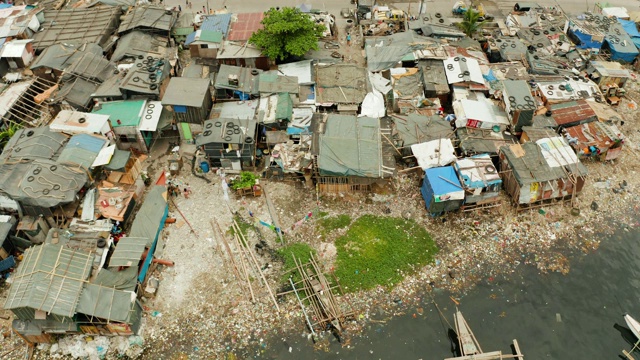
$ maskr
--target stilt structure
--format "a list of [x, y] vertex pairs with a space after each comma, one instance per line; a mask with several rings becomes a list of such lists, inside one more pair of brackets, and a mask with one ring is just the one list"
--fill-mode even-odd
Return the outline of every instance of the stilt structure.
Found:
[[460, 311], [457, 308], [454, 317], [455, 330], [457, 335], [459, 346], [460, 356], [453, 358], [448, 358], [444, 360], [498, 360], [509, 359], [524, 360], [524, 356], [520, 351], [518, 342], [514, 338], [513, 343], [513, 348], [516, 354], [504, 354], [500, 351], [496, 351], [485, 353], [482, 350], [478, 341]]

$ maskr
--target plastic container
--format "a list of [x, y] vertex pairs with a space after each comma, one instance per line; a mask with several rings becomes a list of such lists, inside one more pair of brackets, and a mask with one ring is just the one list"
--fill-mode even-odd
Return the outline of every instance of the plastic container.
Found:
[[202, 161], [200, 164], [200, 168], [202, 169], [203, 173], [208, 173], [210, 169], [209, 164], [207, 161]]

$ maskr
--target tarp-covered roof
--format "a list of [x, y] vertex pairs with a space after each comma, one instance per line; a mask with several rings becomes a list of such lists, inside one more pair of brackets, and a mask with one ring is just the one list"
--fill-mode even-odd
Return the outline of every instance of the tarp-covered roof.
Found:
[[110, 259], [109, 266], [112, 267], [126, 266], [127, 267], [134, 266], [138, 264], [145, 249], [148, 239], [146, 238], [123, 237], [119, 240], [115, 249]]
[[72, 75], [79, 76], [83, 78], [102, 82], [115, 74], [116, 67], [107, 60], [101, 53], [97, 54], [90, 52], [85, 52], [79, 57], [67, 68], [63, 77], [63, 81], [67, 81]]
[[58, 10], [44, 10], [44, 25], [43, 30], [33, 35], [34, 40], [33, 45], [36, 50], [41, 50], [51, 45], [59, 43], [73, 43], [77, 44], [88, 43], [95, 43], [103, 47], [108, 43], [119, 21], [121, 9], [117, 7], [98, 7], [94, 8], [88, 8], [78, 9], [69, 8]]
[[[84, 282], [88, 279], [92, 268], [93, 255], [84, 251], [71, 249], [59, 244], [44, 244], [39, 246], [30, 247], [25, 251], [23, 260], [12, 275], [13, 281], [3, 308], [8, 309], [30, 308], [62, 316], [72, 317], [75, 313], [79, 298], [82, 291]], [[19, 311], [16, 315], [20, 318]], [[26, 318], [21, 320], [30, 320]]]
[[395, 125], [400, 137], [403, 141], [403, 146], [409, 146], [418, 143], [425, 142], [442, 138], [451, 138], [453, 131], [449, 122], [437, 115], [429, 116], [425, 116], [413, 113], [411, 114], [404, 115], [400, 118], [395, 118]]
[[167, 195], [166, 188], [162, 186], [153, 186], [146, 196], [144, 202], [138, 211], [134, 220], [131, 226], [129, 237], [138, 238], [147, 238], [147, 246], [150, 246], [163, 226], [162, 221], [168, 205], [166, 195]]
[[98, 285], [94, 284], [87, 284], [82, 292], [78, 301], [77, 312], [82, 314], [112, 321], [130, 323], [131, 319], [135, 312], [133, 308], [136, 298], [135, 292], [131, 291], [124, 291]]
[[[160, 58], [151, 59], [135, 59], [135, 65], [130, 68], [128, 72], [122, 80], [120, 84], [120, 89], [130, 91], [135, 93], [159, 95], [160, 91], [160, 86], [165, 78], [169, 76], [171, 66], [168, 60]], [[150, 78], [151, 74], [155, 74], [155, 78]]]
[[311, 60], [304, 60], [296, 62], [278, 65], [278, 72], [283, 75], [286, 76], [296, 77], [300, 85], [306, 85], [313, 84], [315, 81], [313, 77], [313, 66]]
[[43, 67], [61, 71], [66, 69], [69, 67], [86, 53], [90, 53], [101, 56], [103, 51], [100, 46], [93, 44], [81, 45], [68, 44], [57, 44], [47, 47], [35, 60], [29, 68], [33, 70]]
[[406, 56], [413, 53], [416, 50], [426, 49], [439, 46], [434, 39], [418, 35], [412, 31], [406, 31], [387, 36], [365, 38], [365, 50], [368, 70], [374, 72], [380, 71], [392, 68]]
[[[425, 172], [425, 181], [428, 181], [432, 189], [435, 196], [449, 195], [452, 196], [446, 200], [459, 200], [464, 199], [464, 191], [453, 166], [445, 166], [443, 167], [438, 167], [427, 169]], [[444, 199], [440, 200], [444, 202]]]
[[92, 282], [94, 284], [117, 289], [117, 290], [134, 291], [137, 284], [138, 267], [136, 262], [135, 266], [130, 266], [118, 271], [105, 268], [101, 268], [95, 277]]
[[5, 146], [0, 156], [0, 162], [16, 161], [24, 159], [42, 159], [55, 160], [69, 137], [60, 133], [51, 131], [49, 126], [35, 128], [26, 128], [18, 129]]
[[330, 114], [327, 118], [323, 135], [319, 133], [319, 150], [318, 165], [321, 176], [354, 176], [376, 178], [383, 178], [381, 151], [382, 146], [379, 119], [342, 115]]
[[80, 77], [76, 77], [76, 79], [65, 83], [54, 98], [58, 101], [65, 101], [80, 110], [87, 110], [91, 102], [92, 94], [98, 89], [98, 84]]
[[[124, 101], [114, 101], [101, 103], [99, 108], [94, 108], [93, 113], [109, 115], [113, 127], [128, 126], [139, 126], [146, 100], [126, 100]], [[120, 123], [117, 123], [119, 119]]]
[[299, 88], [298, 81], [297, 77], [291, 76], [283, 76], [279, 75], [277, 71], [269, 71], [259, 75], [259, 92], [264, 93], [291, 93], [296, 94], [299, 92]]
[[[239, 91], [243, 93], [257, 95], [258, 91], [259, 76], [263, 71], [261, 70], [222, 64], [219, 69], [214, 86], [217, 89], [226, 89]], [[229, 84], [229, 76], [237, 76], [238, 82], [238, 86]]]

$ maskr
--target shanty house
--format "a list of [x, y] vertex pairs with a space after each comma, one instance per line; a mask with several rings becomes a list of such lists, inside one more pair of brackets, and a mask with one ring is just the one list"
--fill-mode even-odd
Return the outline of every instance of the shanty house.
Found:
[[168, 83], [171, 66], [169, 62], [165, 59], [153, 57], [143, 59], [137, 58], [119, 84], [119, 88], [125, 98], [131, 98], [135, 96], [142, 96], [152, 100], [158, 100], [162, 97]]
[[425, 176], [420, 190], [426, 205], [427, 210], [431, 216], [437, 216], [447, 212], [457, 210], [462, 206], [465, 196], [465, 192], [462, 187], [453, 166], [447, 166], [443, 167], [436, 167], [425, 170]]
[[537, 109], [537, 105], [536, 101], [531, 93], [531, 90], [527, 82], [523, 80], [505, 80], [503, 83], [503, 98], [505, 105], [505, 109], [514, 127], [514, 132], [521, 132], [522, 126], [529, 126], [532, 124], [534, 114]]
[[388, 142], [385, 144], [382, 136], [380, 119], [347, 115], [326, 114], [318, 118], [314, 118], [312, 154], [317, 156], [317, 168], [320, 192], [370, 191], [373, 184], [395, 176], [395, 161]]
[[195, 17], [193, 13], [186, 11], [179, 13], [177, 20], [171, 30], [171, 36], [175, 39], [177, 43], [181, 43], [185, 41], [188, 35], [192, 33], [194, 29]]
[[69, 134], [100, 134], [107, 137], [112, 130], [109, 123], [109, 116], [105, 115], [67, 110], [61, 110], [52, 121], [49, 126], [51, 131]]
[[256, 12], [254, 13], [241, 13], [237, 14], [232, 18], [229, 30], [227, 34], [227, 40], [234, 41], [244, 42], [248, 41], [252, 34], [263, 27], [262, 23], [261, 23], [264, 18], [264, 12]]
[[216, 58], [216, 62], [219, 64], [252, 68], [254, 67], [261, 70], [267, 71], [273, 63], [268, 57], [264, 55], [260, 49], [248, 43], [244, 43], [235, 41], [223, 41], [221, 48], [217, 53]]
[[84, 187], [88, 180], [88, 176], [86, 172], [78, 168], [77, 164], [72, 165], [62, 164], [58, 160], [60, 153], [68, 140], [68, 136], [50, 131], [49, 127], [42, 127], [32, 129], [26, 128], [18, 130], [6, 145], [0, 157], [0, 193], [18, 203], [24, 215], [52, 217], [53, 216], [72, 217], [78, 204], [77, 199], [78, 192]]
[[580, 158], [595, 157], [602, 161], [614, 160], [621, 155], [624, 142], [624, 136], [618, 128], [614, 124], [600, 121], [594, 121], [576, 126], [566, 128], [565, 137], [567, 141], [574, 149]]
[[260, 103], [258, 107], [258, 114], [257, 119], [261, 126], [270, 130], [285, 130], [292, 119], [293, 115], [293, 102], [290, 94], [286, 93], [280, 93], [269, 96], [260, 98]]
[[458, 175], [461, 184], [465, 191], [465, 196], [464, 205], [466, 206], [491, 207], [499, 205], [500, 199], [499, 197], [502, 186], [502, 181], [497, 170], [489, 154], [482, 154], [475, 156], [459, 159], [453, 165]]
[[177, 12], [164, 9], [164, 7], [160, 5], [151, 4], [132, 6], [129, 11], [125, 14], [117, 32], [121, 35], [134, 30], [140, 30], [152, 33], [160, 34], [169, 37], [171, 30], [177, 19]]
[[590, 61], [587, 71], [591, 80], [593, 80], [603, 91], [607, 91], [601, 87], [614, 85], [622, 88], [631, 76], [630, 72], [617, 62], [595, 61]]
[[500, 162], [504, 189], [510, 195], [515, 206], [519, 208], [523, 206], [529, 207], [541, 204], [548, 200], [568, 200], [582, 191], [587, 174], [587, 170], [577, 157], [573, 150], [561, 137], [555, 137], [538, 140], [534, 142], [504, 146], [500, 149]]
[[487, 89], [479, 63], [475, 58], [462, 56], [457, 56], [453, 57], [450, 57], [444, 60], [445, 72], [449, 84], [455, 87], [467, 87], [471, 90], [476, 90], [483, 91]]
[[30, 66], [30, 70], [38, 77], [45, 78], [52, 81], [56, 81], [62, 77], [64, 71], [81, 58], [88, 53], [102, 58], [103, 49], [95, 44], [88, 44], [78, 45], [62, 43], [60, 44], [54, 44], [45, 48]]
[[111, 57], [111, 61], [118, 63], [125, 59], [138, 59], [141, 55], [143, 60], [149, 57], [164, 59], [168, 53], [168, 41], [167, 37], [138, 30], [134, 30], [126, 33], [119, 38], [117, 42], [116, 47]]
[[597, 116], [594, 110], [591, 108], [586, 100], [578, 100], [576, 101], [572, 101], [550, 105], [548, 108], [552, 113], [552, 115], [558, 126], [564, 128], [568, 128], [597, 120]]
[[262, 72], [262, 70], [233, 66], [222, 64], [219, 69], [214, 86], [216, 90], [215, 98], [220, 99], [227, 99], [240, 98], [240, 100], [249, 100], [252, 96], [255, 97], [259, 95], [259, 76]]
[[192, 58], [208, 58], [215, 59], [222, 44], [223, 40], [223, 33], [218, 31], [204, 30], [200, 29], [187, 35], [184, 45], [188, 46], [190, 54]]
[[89, 134], [76, 134], [71, 137], [61, 152], [57, 161], [62, 164], [75, 165], [89, 172], [91, 172], [94, 167], [94, 162], [104, 147], [108, 145], [108, 141], [104, 136]]
[[51, 115], [48, 108], [41, 103], [37, 103], [33, 101], [35, 97], [48, 90], [50, 91], [55, 90], [57, 86], [44, 79], [36, 77], [32, 77], [31, 79], [11, 84], [0, 90], [0, 117], [3, 123], [14, 123], [26, 127], [37, 127], [48, 123], [51, 118]]
[[422, 81], [422, 73], [421, 68], [393, 68], [389, 70], [393, 92], [392, 91], [393, 97], [392, 101], [393, 107], [397, 112], [399, 109], [399, 102], [407, 102], [416, 103], [423, 100], [425, 98], [424, 87]]
[[96, 44], [103, 49], [105, 49], [112, 44], [112, 36], [119, 23], [121, 10], [117, 7], [99, 7], [95, 8], [68, 8], [60, 10], [44, 10], [43, 13], [44, 18], [42, 30], [33, 35], [33, 46], [37, 53], [52, 45], [73, 43], [78, 44]]
[[202, 134], [196, 137], [195, 142], [197, 146], [202, 146], [209, 161], [211, 167], [221, 167], [225, 169], [240, 171], [245, 166], [252, 166], [255, 160], [256, 142], [256, 133], [257, 125], [255, 120], [243, 120], [228, 118], [218, 118], [204, 121], [204, 130]]
[[18, 69], [25, 68], [30, 64], [34, 56], [34, 51], [31, 44], [32, 40], [30, 38], [25, 40], [14, 40], [4, 43], [0, 49], [0, 59], [2, 59], [8, 63], [10, 69], [14, 70]]
[[132, 100], [126, 100], [124, 101], [118, 101], [101, 103], [93, 109], [92, 113], [97, 114], [108, 115], [116, 140], [118, 147], [122, 150], [134, 149], [143, 153], [148, 153], [152, 144], [154, 139], [157, 135], [156, 131], [162, 114], [162, 106], [160, 101]]
[[170, 106], [173, 110], [176, 122], [181, 122], [202, 124], [207, 117], [211, 108], [212, 103], [212, 99], [209, 87], [210, 83], [210, 79], [192, 79], [179, 77], [175, 77], [170, 80], [161, 102], [163, 106]]
[[433, 140], [411, 145], [411, 150], [420, 168], [424, 170], [436, 167], [441, 167], [449, 165], [456, 161], [455, 149], [450, 138], [440, 138]]
[[462, 99], [452, 103], [455, 116], [455, 123], [458, 128], [465, 127], [483, 129], [499, 132], [506, 130], [510, 124], [505, 112], [490, 100], [480, 96], [478, 100]]
[[440, 99], [441, 103], [445, 103], [447, 101], [450, 90], [444, 68], [443, 60], [433, 59], [426, 59], [418, 61], [418, 66], [422, 68], [423, 78], [423, 84], [425, 92], [425, 96], [429, 98], [434, 98], [436, 97]]
[[34, 33], [38, 31], [41, 25], [42, 16], [41, 14], [43, 10], [42, 7], [35, 7], [31, 5], [13, 5], [7, 3], [8, 7], [0, 9], [0, 21], [2, 25], [0, 28], [0, 39], [29, 39], [33, 37]]
[[450, 123], [437, 115], [427, 116], [416, 114], [408, 114], [403, 116], [392, 115], [394, 118], [395, 127], [397, 134], [394, 138], [396, 141], [395, 146], [402, 149], [403, 155], [407, 156], [411, 155], [411, 145], [437, 140], [443, 138], [451, 138], [454, 134]]
[[336, 64], [326, 66], [316, 65], [316, 105], [323, 107], [331, 107], [336, 106], [339, 112], [355, 113], [367, 94], [370, 90], [368, 78], [368, 74], [365, 68], [350, 64]]
[[518, 143], [518, 139], [513, 135], [507, 131], [497, 132], [490, 130], [462, 127], [455, 130], [458, 141], [458, 146], [461, 152], [465, 156], [472, 156], [487, 153], [493, 156], [497, 156], [500, 148], [505, 145], [514, 144]]

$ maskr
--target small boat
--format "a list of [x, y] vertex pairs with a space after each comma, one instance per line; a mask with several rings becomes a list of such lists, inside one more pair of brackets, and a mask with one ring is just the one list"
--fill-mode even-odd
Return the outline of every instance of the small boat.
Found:
[[640, 322], [639, 322], [628, 314], [624, 314], [624, 319], [626, 323], [632, 332], [636, 337], [639, 341], [640, 339]]

